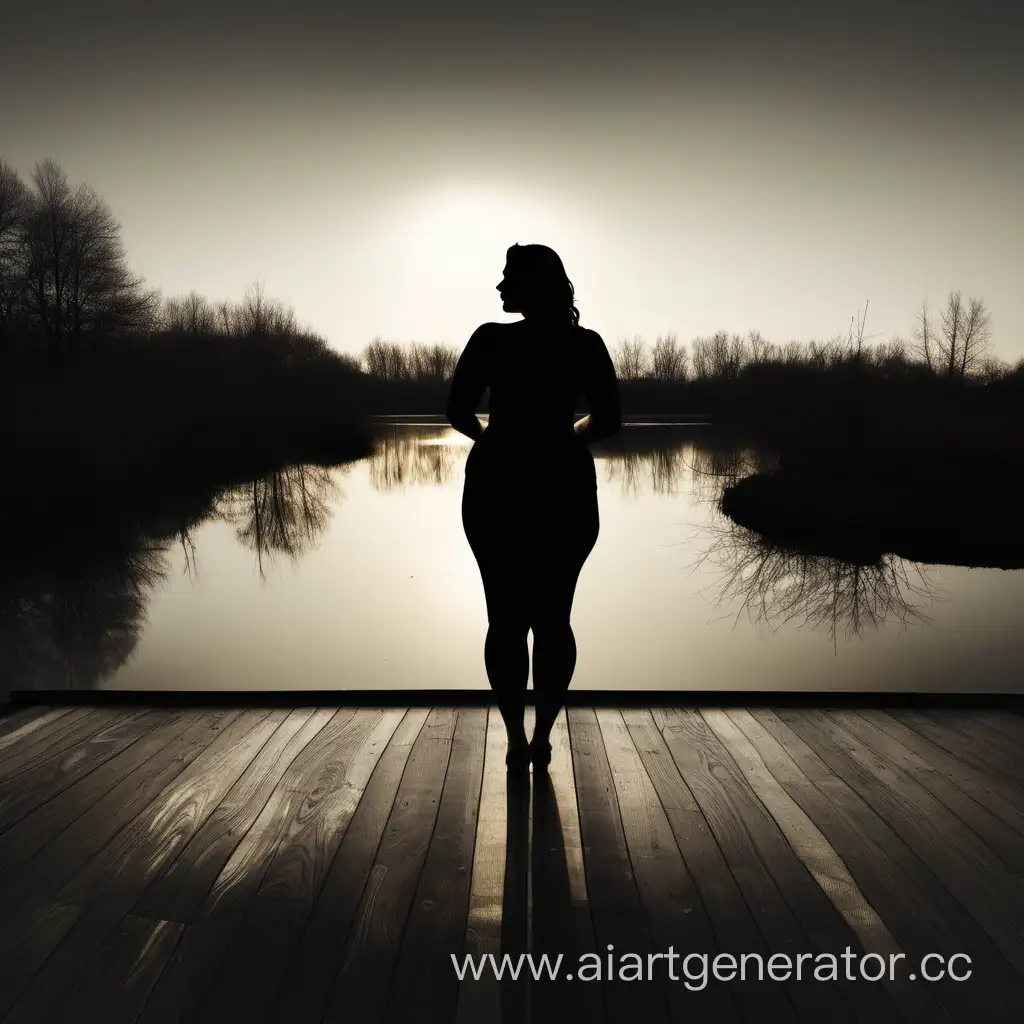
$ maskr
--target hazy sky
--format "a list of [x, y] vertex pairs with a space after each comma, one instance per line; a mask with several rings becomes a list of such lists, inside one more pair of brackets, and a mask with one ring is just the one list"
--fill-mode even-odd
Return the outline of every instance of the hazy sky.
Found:
[[769, 340], [828, 338], [870, 299], [867, 332], [880, 340], [910, 332], [923, 297], [938, 305], [952, 287], [985, 298], [992, 310], [996, 353], [1011, 360], [1024, 355], [1024, 198], [1024, 47], [1017, 4], [969, 0], [805, 4], [718, 0], [704, 7], [650, 0], [458, 5], [410, 0], [374, 4], [181, 0], [163, 7], [123, 0], [26, 4], [0, 0], [0, 154], [27, 178], [35, 162], [52, 156], [76, 182], [87, 181], [107, 200], [121, 223], [131, 265], [168, 296], [196, 289], [214, 299], [237, 298], [256, 279], [341, 350], [358, 351], [371, 337], [462, 343], [480, 321], [506, 320], [495, 291], [509, 243], [541, 241], [558, 249], [574, 282], [583, 321], [608, 339], [676, 330], [683, 341], [710, 331], [760, 329]]

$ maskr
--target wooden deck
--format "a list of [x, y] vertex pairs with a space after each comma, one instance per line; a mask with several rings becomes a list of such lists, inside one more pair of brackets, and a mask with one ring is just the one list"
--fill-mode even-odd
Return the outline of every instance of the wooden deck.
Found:
[[[1009, 711], [985, 709], [571, 707], [557, 725], [551, 773], [524, 784], [506, 779], [501, 719], [488, 707], [128, 708], [27, 706], [0, 720], [0, 1020], [5, 1022], [394, 1021], [810, 1022], [1018, 1022], [1024, 1002], [1024, 718]], [[813, 977], [814, 954], [906, 954], [895, 981], [716, 981], [688, 990], [681, 957], [690, 952], [806, 955], [803, 970]], [[662, 959], [650, 981], [457, 981], [451, 953], [563, 953], [563, 973], [609, 953], [628, 979], [633, 954], [678, 952], [673, 982]], [[968, 955], [952, 965], [965, 981], [908, 980], [927, 953]]]

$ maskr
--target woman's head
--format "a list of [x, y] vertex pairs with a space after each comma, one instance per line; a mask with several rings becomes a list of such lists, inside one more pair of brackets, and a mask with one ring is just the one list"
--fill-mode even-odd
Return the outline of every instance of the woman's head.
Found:
[[539, 244], [515, 245], [507, 250], [503, 280], [497, 285], [506, 312], [521, 312], [524, 316], [539, 315], [549, 319], [564, 316], [574, 327], [579, 324], [579, 313], [574, 304], [574, 290], [558, 254], [551, 248]]

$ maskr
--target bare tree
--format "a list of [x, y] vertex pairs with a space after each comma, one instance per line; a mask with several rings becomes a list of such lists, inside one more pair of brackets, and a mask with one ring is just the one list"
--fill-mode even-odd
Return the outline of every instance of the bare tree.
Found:
[[917, 342], [917, 351], [931, 370], [951, 377], [965, 377], [978, 367], [986, 354], [991, 337], [991, 316], [982, 299], [972, 297], [966, 306], [958, 289], [949, 293], [946, 306], [941, 313], [938, 331], [928, 317], [926, 305], [922, 306], [914, 336]]
[[613, 352], [613, 361], [617, 376], [622, 380], [636, 380], [644, 378], [650, 371], [650, 362], [646, 344], [638, 334], [632, 340], [624, 338], [619, 340]]
[[379, 378], [389, 380], [400, 380], [408, 377], [408, 369], [406, 355], [401, 346], [392, 341], [386, 341], [377, 336], [364, 348], [363, 359], [368, 373]]
[[274, 318], [273, 301], [267, 298], [262, 282], [256, 281], [248, 287], [239, 306], [235, 310], [236, 327], [239, 333], [250, 336], [266, 336], [271, 333]]
[[216, 322], [218, 326], [218, 330], [228, 337], [233, 336], [236, 332], [236, 325], [234, 312], [234, 308], [228, 300], [222, 300], [215, 305]]
[[805, 347], [799, 340], [791, 339], [779, 348], [776, 357], [779, 363], [789, 366], [796, 366], [804, 362], [805, 354]]
[[818, 369], [828, 369], [840, 362], [844, 354], [844, 343], [842, 337], [833, 337], [827, 342], [821, 342], [817, 340], [811, 340], [807, 347], [807, 359], [810, 365]]
[[927, 307], [927, 302], [925, 298], [917, 315], [917, 325], [913, 333], [913, 337], [916, 343], [916, 352], [931, 370], [936, 370], [935, 360], [936, 358], [934, 328]]
[[87, 334], [123, 335], [150, 329], [154, 324], [159, 304], [159, 292], [144, 289], [144, 280], [130, 271], [120, 233], [120, 227], [106, 203], [86, 185], [80, 185], [74, 196], [71, 220], [68, 286], [69, 341], [76, 349]]
[[980, 359], [973, 373], [974, 378], [981, 383], [986, 384], [1005, 378], [1012, 372], [1013, 368], [1009, 362], [997, 356], [987, 355]]
[[27, 284], [27, 269], [24, 250], [24, 236], [30, 201], [29, 189], [19, 177], [13, 167], [0, 159], [0, 330], [16, 318]]
[[991, 340], [991, 315], [981, 298], [971, 297], [966, 311], [963, 315], [960, 330], [960, 353], [958, 367], [959, 376], [964, 377], [978, 369], [987, 354], [988, 347]]
[[958, 290], [949, 294], [947, 304], [940, 317], [940, 347], [942, 368], [949, 377], [954, 376], [960, 361], [959, 355], [962, 338], [961, 331], [964, 313], [961, 294]]
[[687, 368], [687, 355], [685, 346], [680, 345], [674, 331], [663, 335], [659, 335], [656, 339], [651, 354], [651, 374], [655, 379], [663, 381], [675, 381], [685, 379]]
[[68, 216], [72, 198], [71, 187], [64, 172], [50, 159], [36, 165], [32, 179], [36, 190], [26, 226], [27, 274], [27, 295], [30, 312], [34, 315], [45, 334], [50, 351], [59, 352], [63, 345], [67, 252], [70, 246]]
[[708, 380], [712, 374], [709, 339], [699, 335], [692, 343], [692, 376], [698, 380]]
[[164, 325], [166, 329], [179, 333], [188, 333], [201, 336], [209, 336], [215, 334], [218, 328], [218, 317], [217, 312], [211, 302], [193, 289], [186, 296], [166, 299], [164, 311]]
[[444, 381], [450, 379], [458, 360], [459, 353], [457, 348], [439, 343], [419, 346], [419, 375], [429, 379]]
[[709, 372], [713, 378], [721, 380], [735, 380], [746, 360], [747, 354], [744, 339], [738, 334], [729, 335], [725, 330], [719, 330], [709, 339], [705, 339], [707, 345]]
[[758, 330], [753, 329], [748, 332], [747, 339], [748, 362], [753, 363], [765, 363], [772, 357], [774, 346], [764, 338]]
[[873, 348], [871, 352], [872, 361], [876, 367], [887, 372], [900, 371], [906, 367], [908, 362], [908, 346], [906, 340], [899, 336], [895, 336], [887, 342], [880, 343]]
[[143, 280], [129, 270], [118, 224], [107, 205], [86, 184], [73, 191], [64, 171], [50, 159], [36, 165], [32, 178], [36, 193], [30, 197], [23, 238], [26, 277], [25, 304], [27, 313], [41, 329], [51, 350], [57, 353], [78, 349], [86, 337], [102, 334], [108, 337], [151, 329], [159, 307], [159, 292], [143, 290]]

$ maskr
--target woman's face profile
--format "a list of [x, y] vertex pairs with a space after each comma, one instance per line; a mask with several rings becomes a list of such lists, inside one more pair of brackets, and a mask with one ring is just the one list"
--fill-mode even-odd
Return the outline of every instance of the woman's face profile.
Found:
[[514, 274], [510, 275], [507, 263], [503, 271], [503, 278], [496, 287], [503, 304], [503, 310], [507, 312], [521, 312]]

